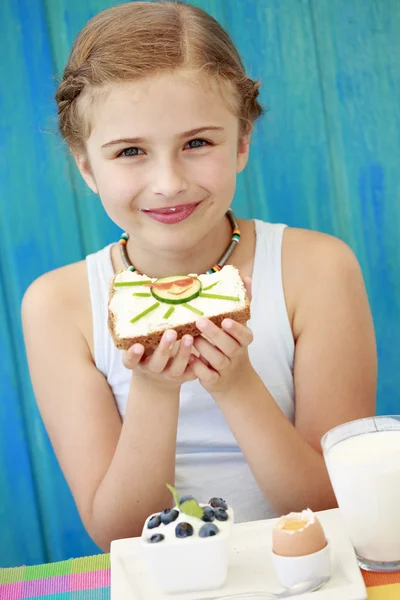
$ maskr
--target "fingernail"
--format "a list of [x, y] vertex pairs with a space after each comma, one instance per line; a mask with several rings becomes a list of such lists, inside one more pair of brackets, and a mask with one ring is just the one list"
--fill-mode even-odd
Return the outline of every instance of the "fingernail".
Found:
[[190, 337], [185, 337], [184, 340], [184, 345], [188, 347], [192, 345], [193, 341], [194, 340]]
[[175, 335], [174, 331], [167, 331], [165, 335], [165, 340], [168, 342], [175, 342]]
[[196, 323], [197, 327], [201, 330], [204, 330], [207, 325], [207, 320], [205, 319], [199, 319]]
[[224, 327], [228, 329], [232, 327], [233, 325], [233, 321], [230, 319], [225, 319], [223, 323]]
[[135, 355], [139, 355], [142, 354], [143, 348], [141, 345], [134, 345], [133, 348], [133, 352]]

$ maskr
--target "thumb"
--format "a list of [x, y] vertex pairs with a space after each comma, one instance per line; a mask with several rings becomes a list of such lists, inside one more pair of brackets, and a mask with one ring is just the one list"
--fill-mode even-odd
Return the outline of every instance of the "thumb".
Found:
[[123, 353], [123, 358], [122, 358], [124, 366], [128, 369], [131, 370], [135, 369], [139, 363], [144, 353], [144, 347], [140, 344], [135, 344], [128, 349], [128, 350]]

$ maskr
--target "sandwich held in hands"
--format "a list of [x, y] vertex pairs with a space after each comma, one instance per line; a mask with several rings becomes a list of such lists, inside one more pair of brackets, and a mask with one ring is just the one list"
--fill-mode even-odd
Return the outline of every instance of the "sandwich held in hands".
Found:
[[158, 346], [164, 330], [173, 329], [177, 332], [177, 340], [186, 334], [196, 336], [201, 334], [196, 325], [196, 320], [203, 316], [219, 326], [226, 317], [245, 325], [250, 317], [250, 301], [238, 270], [234, 266], [228, 265], [215, 273], [196, 275], [179, 275], [156, 279], [150, 278], [127, 269], [116, 274], [113, 279], [111, 285], [108, 312], [108, 323], [110, 332], [117, 348], [126, 350], [136, 343], [142, 344], [146, 349]]

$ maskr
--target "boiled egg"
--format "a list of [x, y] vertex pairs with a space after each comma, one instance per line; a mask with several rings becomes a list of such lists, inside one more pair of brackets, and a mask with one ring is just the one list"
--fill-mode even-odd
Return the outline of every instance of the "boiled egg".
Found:
[[274, 553], [281, 556], [294, 557], [308, 555], [322, 550], [327, 544], [326, 537], [322, 526], [316, 516], [309, 508], [300, 512], [292, 512], [281, 517], [277, 522], [272, 532], [272, 549]]

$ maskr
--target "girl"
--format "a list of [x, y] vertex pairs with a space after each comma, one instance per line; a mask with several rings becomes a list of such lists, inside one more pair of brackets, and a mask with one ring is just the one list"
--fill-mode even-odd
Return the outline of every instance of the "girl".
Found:
[[[316, 511], [336, 505], [321, 451], [320, 437], [335, 425], [375, 413], [376, 359], [373, 326], [362, 277], [356, 258], [344, 243], [327, 235], [256, 221], [239, 220], [241, 238], [228, 262], [237, 266], [249, 290], [252, 281], [251, 320], [246, 327], [226, 319], [220, 328], [203, 319], [198, 321], [201, 337], [185, 336], [177, 348], [175, 331], [167, 331], [155, 351], [147, 356], [139, 344], [122, 353], [116, 350], [107, 329], [108, 284], [114, 272], [125, 268], [118, 243], [107, 247], [79, 262], [46, 274], [33, 283], [24, 297], [22, 314], [30, 370], [37, 401], [58, 458], [88, 532], [105, 552], [113, 539], [139, 535], [145, 518], [172, 503], [165, 482], [175, 483], [180, 493], [191, 493], [201, 502], [214, 495], [225, 497], [234, 508], [238, 521], [267, 518], [309, 506]], [[76, 40], [57, 93], [60, 128], [89, 187], [98, 194], [109, 217], [130, 235], [126, 248], [129, 263], [150, 277], [205, 272], [218, 262], [232, 239], [232, 228], [227, 212], [233, 199], [237, 174], [246, 167], [252, 128], [262, 110], [257, 98], [259, 84], [247, 77], [235, 47], [218, 23], [197, 7], [175, 2], [134, 2], [106, 10], [89, 21]]]

